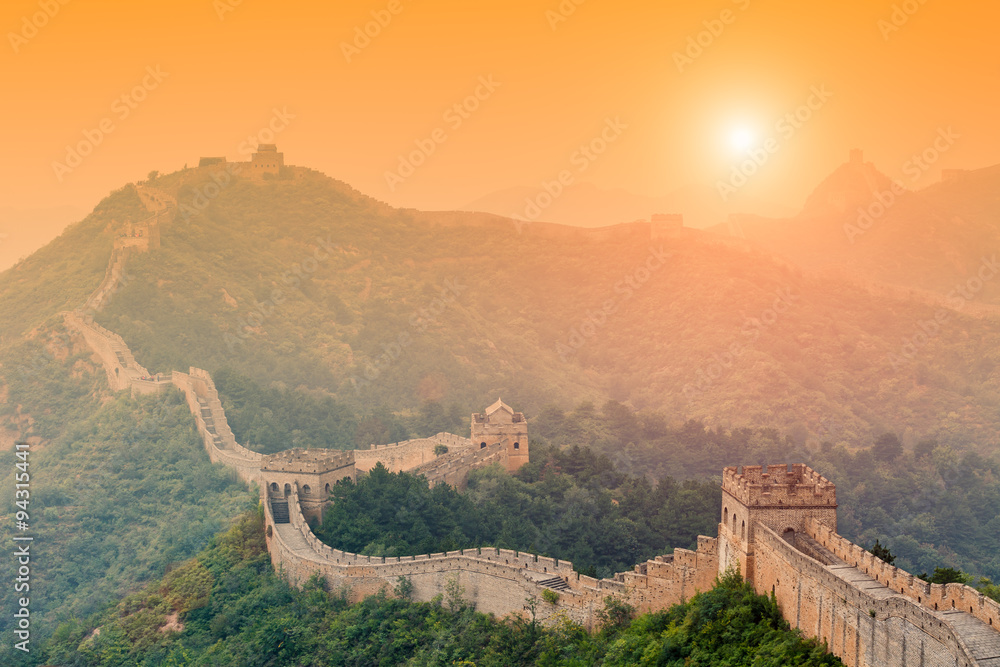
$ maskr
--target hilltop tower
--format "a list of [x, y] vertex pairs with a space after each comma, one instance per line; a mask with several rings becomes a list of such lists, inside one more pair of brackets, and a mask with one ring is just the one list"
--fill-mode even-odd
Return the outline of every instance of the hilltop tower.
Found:
[[863, 166], [863, 149], [851, 149], [850, 151], [849, 160], [850, 164], [858, 166]]
[[472, 413], [471, 418], [471, 438], [474, 444], [484, 449], [498, 443], [505, 445], [507, 452], [507, 469], [512, 472], [528, 462], [529, 454], [527, 424], [523, 413], [516, 412], [499, 399], [482, 413]]
[[250, 177], [261, 177], [264, 173], [277, 174], [284, 165], [283, 153], [278, 152], [275, 144], [258, 144], [257, 151], [252, 154], [252, 158], [249, 164], [250, 172]]
[[815, 519], [835, 532], [837, 527], [835, 485], [804, 464], [759, 466], [728, 467], [724, 470], [722, 488], [722, 520], [719, 527], [719, 572], [723, 572], [734, 564], [746, 580], [754, 582], [754, 551], [755, 529], [758, 524], [766, 526], [794, 545], [798, 534], [805, 536], [806, 520]]

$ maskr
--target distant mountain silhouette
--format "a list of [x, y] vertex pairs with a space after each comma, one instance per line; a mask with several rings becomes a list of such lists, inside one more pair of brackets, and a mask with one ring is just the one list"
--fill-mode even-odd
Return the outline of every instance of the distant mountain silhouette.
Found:
[[[880, 173], [872, 163], [848, 162], [835, 169], [811, 194], [801, 212], [788, 218], [744, 217], [735, 225], [716, 225], [711, 231], [740, 236], [755, 245], [807, 269], [885, 283], [916, 290], [929, 290], [945, 296], [976, 275], [983, 261], [1000, 251], [1000, 165], [958, 174], [955, 178], [914, 191]], [[1000, 279], [987, 282], [975, 296], [976, 301], [1000, 304]]]
[[[488, 212], [507, 217], [516, 217], [586, 227], [596, 227], [642, 219], [647, 221], [653, 213], [682, 213], [685, 217], [685, 226], [695, 228], [704, 228], [725, 221], [730, 213], [737, 212], [722, 201], [714, 188], [707, 186], [690, 186], [678, 189], [662, 197], [639, 195], [623, 189], [604, 189], [589, 183], [579, 183], [568, 187], [533, 219], [526, 211], [530, 201], [545, 192], [541, 187], [520, 186], [494, 192], [461, 207], [465, 211]], [[785, 216], [794, 212], [779, 205], [747, 197], [742, 200], [738, 212], [769, 216]]]

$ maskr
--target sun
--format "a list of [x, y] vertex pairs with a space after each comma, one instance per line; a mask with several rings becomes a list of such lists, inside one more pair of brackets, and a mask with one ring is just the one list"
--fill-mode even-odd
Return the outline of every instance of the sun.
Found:
[[739, 127], [734, 129], [730, 132], [729, 141], [730, 145], [734, 150], [742, 152], [752, 147], [756, 142], [756, 135], [752, 130], [746, 127]]

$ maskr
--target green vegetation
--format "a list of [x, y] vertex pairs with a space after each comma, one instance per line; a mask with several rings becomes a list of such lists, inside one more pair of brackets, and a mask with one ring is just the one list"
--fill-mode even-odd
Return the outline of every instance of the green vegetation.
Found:
[[[524, 407], [614, 399], [678, 419], [697, 418], [712, 426], [775, 427], [795, 437], [827, 437], [825, 422], [839, 423], [838, 437], [853, 446], [892, 431], [908, 446], [913, 440], [906, 428], [957, 448], [982, 448], [1000, 427], [1000, 398], [992, 372], [1000, 361], [1000, 330], [993, 321], [953, 314], [946, 328], [956, 334], [932, 337], [912, 362], [895, 369], [887, 360], [934, 310], [924, 304], [876, 297], [843, 282], [811, 279], [762, 255], [716, 245], [697, 235], [662, 242], [666, 259], [642, 287], [625, 289], [623, 279], [650, 260], [650, 242], [640, 234], [599, 241], [575, 233], [519, 234], [513, 225], [477, 214], [429, 214], [391, 209], [313, 171], [262, 183], [234, 180], [200, 215], [179, 218], [162, 229], [162, 248], [130, 262], [130, 281], [99, 320], [124, 337], [141, 363], [151, 370], [228, 367], [270, 388], [274, 383], [328, 395], [359, 412], [387, 406], [393, 411], [415, 410], [428, 400], [479, 408], [502, 395], [509, 404]], [[187, 203], [210, 177], [201, 169], [157, 176], [157, 185]], [[770, 310], [780, 292], [787, 310], [775, 321]], [[67, 289], [46, 277], [45, 292]], [[741, 353], [727, 359], [734, 344]]]
[[893, 564], [895, 560], [895, 556], [892, 554], [890, 549], [880, 543], [879, 539], [876, 539], [875, 543], [869, 551], [873, 555], [889, 565]]
[[995, 580], [1000, 579], [1000, 460], [923, 439], [911, 450], [896, 453], [897, 438], [890, 433], [878, 438], [882, 444], [850, 451], [844, 444], [803, 445], [773, 429], [708, 429], [698, 421], [670, 427], [665, 415], [652, 411], [636, 412], [611, 401], [598, 410], [586, 402], [568, 413], [553, 407], [544, 408], [532, 422], [532, 447], [537, 437], [558, 446], [585, 445], [610, 457], [618, 469], [630, 474], [704, 479], [719, 474], [722, 465], [804, 462], [837, 484], [838, 531], [856, 544], [872, 544], [877, 540], [895, 556], [895, 565], [910, 572], [930, 571], [943, 564]]
[[955, 583], [966, 584], [970, 582], [972, 578], [959, 570], [949, 567], [942, 568], [936, 567], [932, 576], [928, 576], [926, 572], [918, 575], [918, 578], [933, 584], [944, 584]]
[[580, 447], [561, 451], [535, 445], [531, 462], [513, 476], [497, 467], [472, 472], [466, 492], [460, 494], [447, 484], [429, 488], [425, 479], [404, 473], [390, 473], [379, 465], [356, 483], [345, 479], [331, 491], [334, 501], [317, 530], [317, 537], [338, 549], [376, 556], [404, 556], [486, 546], [520, 550], [572, 561], [577, 571], [604, 578], [677, 547], [694, 548], [698, 534], [713, 534], [721, 510], [717, 483], [688, 481], [680, 485], [667, 477], [654, 486], [644, 478], [631, 478], [615, 471], [609, 460]]
[[[436, 602], [417, 603], [383, 593], [349, 606], [342, 591], [327, 593], [315, 578], [298, 591], [273, 574], [265, 549], [260, 512], [247, 515], [195, 558], [101, 616], [87, 622], [72, 619], [61, 626], [45, 651], [45, 663], [78, 667], [108, 667], [177, 665], [223, 667], [271, 667], [321, 665], [477, 665], [484, 667], [583, 665], [734, 665], [759, 667], [841, 665], [813, 640], [805, 641], [787, 626], [773, 600], [755, 595], [750, 586], [729, 574], [714, 589], [663, 612], [633, 618], [631, 608], [612, 598], [606, 601], [604, 630], [591, 634], [565, 619], [549, 629], [532, 620], [513, 617], [498, 619], [472, 611], [457, 585]], [[405, 589], [405, 578], [395, 589]]]
[[[99, 408], [78, 397], [97, 378], [89, 374], [71, 375], [73, 357], [66, 368], [56, 361], [29, 377], [38, 406], [60, 405], [59, 398], [72, 399], [77, 408], [56, 413], [64, 419], [62, 433], [50, 433], [57, 419], [42, 422], [52, 439], [32, 448], [29, 458], [30, 486], [30, 534], [34, 536], [31, 586], [32, 640], [41, 643], [58, 624], [73, 618], [87, 618], [154, 578], [160, 577], [170, 566], [191, 557], [252, 502], [252, 495], [224, 469], [211, 465], [193, 428], [189, 410], [179, 393], [133, 400], [121, 394]], [[14, 452], [0, 452], [3, 494], [0, 498], [0, 539], [10, 545], [14, 523]], [[15, 558], [0, 559], [0, 580], [13, 581], [17, 567]], [[12, 647], [12, 616], [0, 616], [0, 641]], [[11, 585], [0, 590], [0, 608], [14, 609], [17, 595]], [[61, 384], [48, 375], [58, 366], [61, 371]]]
[[82, 221], [69, 227], [53, 241], [0, 275], [0, 346], [16, 343], [18, 338], [43, 323], [56, 324], [58, 312], [82, 307], [86, 299], [104, 278], [116, 233], [126, 222], [141, 220], [149, 216], [132, 186], [126, 186], [110, 194]]
[[263, 453], [273, 453], [296, 447], [344, 449], [366, 448], [371, 444], [386, 444], [416, 437], [425, 437], [444, 431], [458, 433], [468, 430], [468, 415], [455, 403], [446, 408], [436, 401], [425, 402], [418, 410], [401, 415], [394, 414], [385, 409], [372, 410], [367, 413], [357, 413], [351, 408], [322, 393], [288, 389], [279, 385], [265, 389], [246, 376], [229, 369], [223, 369], [213, 374], [230, 425], [238, 442]]

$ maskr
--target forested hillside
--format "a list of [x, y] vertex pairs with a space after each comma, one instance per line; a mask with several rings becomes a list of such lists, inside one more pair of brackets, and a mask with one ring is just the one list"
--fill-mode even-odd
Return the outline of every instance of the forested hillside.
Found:
[[457, 584], [435, 603], [408, 602], [405, 579], [392, 591], [349, 606], [339, 592], [326, 592], [316, 580], [297, 590], [272, 574], [265, 549], [261, 516], [251, 513], [197, 557], [104, 614], [87, 622], [71, 621], [61, 627], [46, 652], [53, 664], [98, 667], [181, 665], [221, 667], [294, 666], [329, 664], [394, 666], [455, 664], [506, 667], [516, 665], [588, 665], [623, 666], [643, 663], [668, 666], [750, 664], [762, 667], [840, 665], [822, 646], [791, 631], [772, 600], [754, 594], [751, 587], [732, 577], [724, 579], [721, 585], [669, 610], [636, 618], [627, 606], [609, 597], [604, 610], [606, 626], [594, 635], [567, 621], [550, 628], [519, 618], [498, 619], [472, 611]]
[[[908, 446], [927, 436], [958, 446], [992, 447], [1000, 420], [997, 365], [998, 324], [948, 311], [936, 335], [918, 337], [921, 322], [935, 319], [935, 307], [900, 297], [875, 297], [844, 282], [808, 277], [766, 256], [714, 243], [712, 234], [694, 232], [653, 243], [636, 231], [601, 240], [551, 226], [533, 228], [473, 214], [429, 214], [390, 209], [314, 172], [290, 169], [285, 178], [257, 183], [234, 181], [199, 214], [178, 218], [162, 230], [162, 247], [130, 265], [131, 279], [99, 321], [122, 335], [147, 368], [231, 368], [266, 387], [302, 388], [357, 408], [415, 409], [427, 400], [481, 407], [500, 395], [533, 415], [538, 405], [612, 399], [665, 412], [672, 421], [695, 417], [714, 425], [776, 427], [798, 438], [826, 436], [828, 422], [840, 424], [838, 437], [851, 446], [872, 442], [881, 431], [898, 432]], [[159, 177], [155, 184], [187, 202], [208, 177], [201, 169]]]
[[[552, 227], [518, 228], [493, 216], [429, 214], [391, 209], [315, 172], [287, 169], [282, 178], [255, 183], [235, 181], [199, 215], [178, 215], [161, 229], [162, 247], [132, 257], [110, 305], [96, 319], [125, 338], [141, 363], [156, 372], [199, 366], [212, 370], [238, 441], [264, 453], [296, 447], [356, 448], [445, 431], [468, 435], [468, 415], [502, 396], [531, 419], [532, 463], [516, 476], [478, 471], [464, 496], [381, 473], [337, 489], [341, 509], [330, 513], [320, 533], [343, 548], [386, 554], [497, 544], [572, 560], [579, 569], [603, 576], [713, 532], [718, 515], [717, 477], [725, 465], [801, 460], [838, 484], [841, 534], [862, 544], [888, 544], [902, 567], [919, 574], [947, 566], [1000, 580], [1000, 474], [995, 433], [1000, 425], [996, 362], [1000, 328], [993, 320], [949, 311], [939, 330], [908, 352], [902, 346], [935, 312], [921, 301], [877, 296], [837, 280], [812, 277], [764, 254], [720, 244], [696, 232], [652, 242], [634, 229], [602, 239]], [[108, 606], [166, 574], [165, 591], [190, 573], [198, 602], [219, 582], [192, 564], [177, 570], [254, 501], [254, 495], [208, 462], [179, 395], [139, 400], [109, 393], [103, 372], [82, 341], [63, 329], [60, 312], [78, 307], [103, 278], [113, 241], [126, 225], [149, 215], [131, 186], [110, 194], [86, 219], [0, 277], [0, 452], [4, 488], [13, 489], [13, 441], [32, 442], [32, 519], [40, 544], [34, 626], [38, 640], [62, 651], [59, 664], [133, 664], [183, 656], [183, 641], [148, 624], [172, 609], [183, 623], [195, 603], [133, 597], [109, 617]], [[512, 642], [540, 661], [548, 650], [614, 657], [628, 634], [593, 637], [534, 629]], [[347, 623], [364, 623], [368, 613], [460, 624], [497, 623], [454, 609], [379, 601], [348, 609], [330, 602]], [[234, 657], [246, 646], [232, 609], [215, 613], [195, 638], [197, 660], [209, 660], [208, 637], [232, 639]], [[187, 170], [155, 180], [183, 203], [209, 178], [203, 170]], [[672, 621], [703, 613], [698, 605], [635, 625], [661, 635]], [[420, 497], [404, 527], [385, 507], [385, 498]], [[307, 597], [268, 579], [268, 593], [300, 613]], [[222, 593], [254, 619], [254, 592], [252, 587]], [[694, 636], [658, 649], [671, 658], [697, 654]], [[0, 538], [9, 539], [15, 506], [6, 492]], [[86, 651], [70, 652], [100, 623], [112, 623]], [[523, 634], [527, 627], [501, 623], [489, 632]], [[778, 632], [760, 611], [761, 633]], [[0, 637], [11, 640], [9, 620], [0, 622]], [[415, 647], [404, 660], [426, 660]]]

